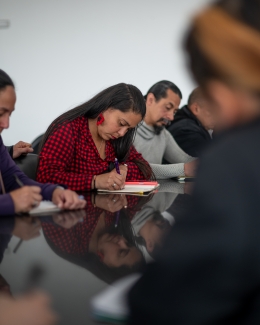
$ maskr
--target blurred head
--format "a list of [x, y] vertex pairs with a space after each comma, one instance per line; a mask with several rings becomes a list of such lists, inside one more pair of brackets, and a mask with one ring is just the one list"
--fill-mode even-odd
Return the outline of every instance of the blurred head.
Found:
[[146, 115], [145, 120], [148, 125], [154, 125], [152, 126], [162, 127], [166, 125], [174, 119], [174, 115], [179, 107], [182, 98], [182, 94], [179, 88], [173, 83], [169, 81], [164, 80], [155, 84], [150, 88], [145, 96], [146, 102]]
[[15, 91], [14, 84], [10, 77], [2, 70], [0, 70], [0, 135], [4, 129], [8, 129], [9, 127], [9, 119], [11, 115], [15, 108], [16, 96]]
[[215, 110], [218, 120], [218, 124], [220, 121], [223, 127], [229, 127], [252, 120], [260, 115], [260, 6], [260, 0], [223, 0], [217, 2], [196, 17], [187, 38], [186, 47], [189, 53], [191, 68], [196, 79], [206, 92], [211, 102], [211, 108]]
[[116, 234], [105, 233], [99, 238], [98, 243], [98, 250], [102, 258], [102, 262], [109, 267], [119, 267], [124, 266], [131, 267], [136, 264], [141, 263], [143, 259], [142, 254], [135, 246], [130, 244], [122, 235]]
[[202, 88], [198, 87], [197, 88], [193, 90], [189, 97], [188, 102], [188, 106], [189, 110], [193, 113], [200, 122], [205, 129], [209, 130], [214, 128], [214, 115], [209, 102], [203, 92]]

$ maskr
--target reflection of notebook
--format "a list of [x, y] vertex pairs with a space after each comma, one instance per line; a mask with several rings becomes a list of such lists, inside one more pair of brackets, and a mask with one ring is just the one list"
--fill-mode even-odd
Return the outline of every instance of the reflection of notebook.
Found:
[[139, 273], [135, 273], [128, 276], [117, 281], [96, 296], [91, 300], [92, 314], [93, 318], [97, 321], [102, 322], [117, 324], [121, 324], [126, 322], [129, 315], [129, 309], [127, 303], [127, 295], [129, 291], [141, 276]]
[[195, 177], [183, 176], [179, 176], [175, 179], [179, 180], [177, 181], [181, 183], [186, 182], [191, 182], [195, 181]]
[[29, 213], [29, 214], [33, 215], [46, 213], [50, 213], [60, 211], [61, 209], [56, 205], [53, 202], [49, 201], [41, 201], [38, 207], [33, 208]]
[[159, 187], [159, 183], [155, 182], [126, 182], [125, 184], [125, 188], [121, 190], [112, 190], [98, 189], [99, 192], [114, 193], [128, 193], [143, 194], [148, 193], [154, 190]]

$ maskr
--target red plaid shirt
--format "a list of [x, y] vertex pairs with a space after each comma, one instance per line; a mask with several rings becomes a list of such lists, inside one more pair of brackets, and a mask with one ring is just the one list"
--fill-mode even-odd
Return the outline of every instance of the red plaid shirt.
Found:
[[[94, 142], [88, 126], [88, 120], [84, 117], [80, 117], [67, 124], [62, 126], [49, 137], [40, 154], [37, 176], [37, 181], [44, 183], [49, 182], [49, 183], [62, 184], [73, 190], [78, 191], [90, 190], [93, 176], [101, 174], [107, 171], [110, 162], [114, 162], [116, 157], [114, 149], [110, 141], [106, 141], [106, 147], [105, 151], [106, 157], [104, 161], [100, 156]], [[140, 155], [132, 145], [128, 159], [125, 163], [128, 165], [128, 172], [126, 180], [143, 180], [144, 176], [139, 169], [136, 164], [132, 162], [135, 159], [141, 160], [147, 163], [144, 159], [141, 154]]]

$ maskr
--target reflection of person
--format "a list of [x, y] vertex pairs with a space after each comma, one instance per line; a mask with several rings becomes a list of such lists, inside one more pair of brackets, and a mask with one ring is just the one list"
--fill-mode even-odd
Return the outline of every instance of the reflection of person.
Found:
[[[167, 183], [161, 184], [159, 190], [150, 201], [143, 206], [141, 210], [134, 217], [131, 223], [132, 223], [133, 230], [140, 247], [144, 253], [146, 257], [147, 261], [150, 261], [150, 256], [154, 258], [157, 254], [163, 244], [165, 239], [174, 223], [174, 216], [170, 213], [166, 211], [173, 203], [180, 193], [183, 193], [183, 184], [171, 182], [172, 183]], [[149, 256], [147, 255], [146, 250], [147, 250]]]
[[38, 218], [26, 216], [24, 217], [15, 217], [9, 216], [7, 217], [2, 217], [0, 220], [0, 263], [1, 263], [5, 249], [6, 249], [10, 240], [13, 235], [23, 240], [29, 240], [40, 236], [41, 223]]
[[[69, 229], [65, 229], [43, 219], [42, 226], [44, 235], [51, 248], [60, 256], [70, 261], [83, 266], [105, 281], [109, 283], [122, 276], [138, 270], [145, 264], [141, 251], [137, 247], [131, 225], [131, 217], [136, 211], [140, 210], [142, 206], [150, 198], [144, 197], [125, 196], [97, 195], [91, 202], [91, 194], [86, 197], [87, 203], [86, 218]], [[114, 204], [116, 205], [119, 200], [120, 205], [127, 203], [127, 210], [124, 206], [120, 213], [118, 217], [116, 211], [114, 214]], [[109, 202], [113, 196], [112, 203]], [[99, 208], [96, 204], [103, 206]], [[103, 209], [108, 207], [108, 211]]]
[[[165, 127], [168, 123], [174, 119], [174, 114], [178, 109], [182, 96], [181, 92], [177, 86], [171, 82], [165, 80], [157, 83], [150, 88], [145, 96], [146, 102], [146, 110], [147, 112], [143, 122], [138, 128], [134, 143], [136, 148], [150, 164], [157, 179], [165, 179], [183, 175], [190, 176], [194, 176], [196, 166], [196, 162], [192, 162], [193, 158], [184, 152], [175, 141]], [[164, 159], [168, 161], [170, 165], [161, 165], [163, 160]]]
[[22, 155], [26, 155], [28, 153], [32, 153], [33, 151], [33, 150], [30, 143], [22, 142], [24, 141], [19, 141], [19, 142], [12, 146], [8, 146], [6, 147], [10, 155], [13, 159], [17, 158]]
[[[85, 103], [59, 116], [50, 126], [45, 134], [41, 151], [37, 177], [40, 182], [53, 182], [67, 185], [71, 189], [80, 191], [99, 188], [112, 190], [124, 187], [125, 180], [151, 179], [152, 175], [151, 167], [135, 149], [132, 144], [136, 128], [143, 118], [146, 112], [145, 103], [141, 93], [136, 87], [122, 83], [107, 88]], [[121, 175], [117, 173], [114, 167], [115, 157], [120, 163], [120, 171]]]
[[[72, 209], [83, 208], [86, 202], [79, 199], [77, 194], [69, 190], [62, 189], [56, 185], [46, 184], [41, 184], [30, 179], [19, 169], [11, 158], [2, 142], [2, 138], [0, 136], [0, 204], [1, 208], [0, 215], [7, 215], [17, 213], [27, 212], [39, 204], [42, 199], [51, 200], [61, 208]], [[14, 110], [16, 100], [16, 96], [13, 82], [9, 76], [4, 71], [0, 70], [0, 135], [3, 130], [8, 128], [10, 116]], [[15, 174], [25, 186], [20, 189], [13, 175]]]
[[222, 0], [209, 7], [195, 18], [192, 28], [189, 33], [187, 43], [194, 76], [210, 97], [219, 121], [226, 127], [236, 125], [235, 129], [226, 133], [224, 140], [220, 139], [202, 157], [197, 181], [195, 186], [191, 213], [186, 215], [176, 223], [159, 262], [148, 268], [143, 278], [135, 285], [130, 294], [131, 324], [212, 324], [216, 325], [231, 324], [260, 324], [260, 300], [259, 281], [260, 245], [259, 240], [260, 220], [259, 215], [260, 175], [259, 171], [260, 159], [259, 145], [260, 129], [260, 0]]
[[180, 147], [188, 154], [194, 157], [198, 157], [203, 150], [211, 141], [211, 137], [209, 133], [214, 127], [214, 116], [210, 110], [209, 105], [201, 88], [197, 87], [190, 95], [188, 100], [188, 104], [183, 107], [176, 112], [174, 119], [168, 129]]

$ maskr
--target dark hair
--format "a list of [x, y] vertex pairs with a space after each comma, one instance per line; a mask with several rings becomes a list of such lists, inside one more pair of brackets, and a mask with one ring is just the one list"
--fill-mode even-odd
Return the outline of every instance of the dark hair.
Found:
[[[105, 111], [109, 108], [113, 108], [125, 112], [132, 111], [137, 114], [140, 114], [143, 120], [146, 112], [146, 107], [144, 99], [139, 89], [131, 84], [120, 83], [107, 88], [102, 91], [88, 101], [66, 112], [55, 119], [48, 128], [41, 143], [41, 149], [51, 134], [56, 131], [59, 127], [72, 121], [79, 117], [84, 116], [91, 119], [98, 118], [99, 114]], [[131, 146], [132, 146], [135, 134], [136, 128], [127, 132], [125, 136], [119, 138], [111, 141], [119, 161], [123, 161], [127, 158]]]
[[14, 84], [12, 80], [8, 74], [2, 70], [0, 68], [0, 91], [4, 89], [4, 88], [8, 86], [13, 86], [11, 87], [15, 88]]
[[[189, 31], [186, 37], [185, 42], [185, 47], [189, 54], [189, 64], [195, 78], [198, 83], [202, 86], [210, 79], [221, 79], [220, 75], [216, 68], [211, 64], [207, 58], [200, 49], [195, 39], [194, 35], [194, 31], [193, 26]], [[216, 1], [214, 5], [220, 8], [232, 17], [253, 28], [260, 31], [260, 21], [259, 17], [260, 13], [260, 0], [220, 0]]]
[[146, 99], [148, 94], [151, 93], [155, 96], [156, 100], [157, 101], [158, 101], [162, 98], [168, 97], [167, 96], [167, 90], [170, 89], [182, 99], [182, 94], [180, 90], [175, 84], [171, 82], [166, 80], [162, 80], [153, 85], [148, 91], [146, 95], [143, 97]]

